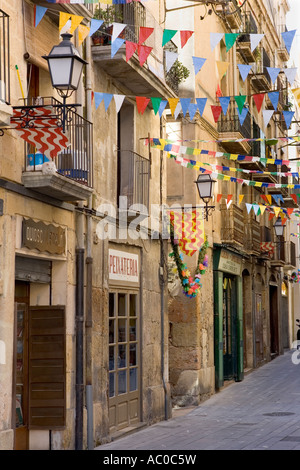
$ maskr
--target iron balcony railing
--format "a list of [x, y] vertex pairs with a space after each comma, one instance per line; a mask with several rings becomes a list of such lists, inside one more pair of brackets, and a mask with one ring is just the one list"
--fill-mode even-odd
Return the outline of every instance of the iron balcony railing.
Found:
[[269, 82], [271, 83], [271, 80], [267, 71], [267, 67], [271, 67], [271, 60], [264, 47], [259, 47], [259, 45], [256, 49], [256, 60], [252, 67], [253, 73], [258, 75], [262, 74], [265, 75]]
[[[69, 108], [67, 117], [65, 133], [68, 140], [67, 147], [58, 152], [56, 157], [53, 160], [55, 164], [57, 173], [89, 187], [93, 187], [93, 132], [92, 123], [88, 121], [81, 116], [73, 109]], [[56, 120], [57, 127], [61, 127], [61, 103], [52, 97], [40, 97], [32, 98], [25, 106], [14, 107], [14, 109], [25, 116], [37, 110], [47, 106], [53, 109], [53, 115]], [[25, 142], [25, 171], [41, 171], [43, 163], [49, 161], [49, 158], [38, 152], [34, 146]], [[35, 125], [34, 119], [27, 124], [27, 130], [33, 129]], [[45, 126], [39, 129], [46, 129], [49, 116], [45, 120]], [[39, 117], [39, 123], [41, 122]]]
[[238, 132], [245, 138], [251, 138], [251, 120], [250, 113], [248, 113], [244, 121], [243, 125], [240, 124], [240, 120], [238, 114], [237, 105], [231, 100], [226, 114], [225, 116], [222, 112], [218, 121], [218, 133], [227, 133]]
[[5, 12], [0, 9], [0, 101], [10, 104], [10, 60], [9, 37], [9, 16]]
[[242, 15], [243, 19], [243, 24], [242, 29], [244, 34], [241, 34], [238, 39], [239, 42], [250, 42], [250, 34], [257, 34], [258, 30], [256, 22], [251, 12], [247, 12]]
[[129, 150], [120, 150], [118, 154], [118, 203], [119, 201], [119, 197], [127, 197], [127, 209], [134, 204], [139, 204], [143, 205], [149, 210], [149, 192], [150, 170], [150, 162], [149, 160], [134, 152]]

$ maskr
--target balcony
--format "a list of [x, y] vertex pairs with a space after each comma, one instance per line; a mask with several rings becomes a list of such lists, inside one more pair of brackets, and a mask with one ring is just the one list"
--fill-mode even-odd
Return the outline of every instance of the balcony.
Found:
[[244, 227], [245, 229], [243, 210], [233, 203], [228, 210], [225, 204], [220, 204], [221, 218], [221, 242], [224, 243], [236, 246], [236, 248], [241, 248], [244, 246], [245, 236]]
[[218, 126], [219, 140], [235, 140], [234, 142], [222, 142], [222, 146], [227, 152], [241, 154], [248, 154], [250, 150], [249, 142], [235, 142], [239, 139], [246, 139], [251, 138], [251, 121], [250, 114], [248, 113], [242, 126], [241, 126], [236, 105], [231, 99], [226, 116], [222, 112], [218, 121]]
[[[105, 72], [131, 91], [134, 96], [138, 95], [148, 97], [154, 96], [163, 98], [176, 97], [176, 91], [166, 82], [164, 67], [164, 51], [161, 46], [162, 42], [163, 30], [154, 18], [148, 9], [138, 2], [134, 2], [124, 5], [115, 5], [116, 13], [121, 14], [123, 19], [118, 21], [127, 25], [124, 31], [124, 39], [131, 42], [138, 43], [139, 28], [145, 26], [154, 28], [154, 33], [147, 39], [147, 45], [153, 49], [142, 67], [140, 64], [138, 55], [136, 51], [127, 63], [126, 58], [126, 47], [124, 43], [112, 58], [110, 40], [106, 40], [104, 44], [98, 45], [92, 45], [92, 55], [94, 62], [98, 64]], [[100, 29], [106, 37], [108, 36], [101, 27]]]
[[[142, 205], [141, 209], [148, 209], [144, 212], [148, 213], [149, 205], [149, 192], [150, 170], [150, 161], [133, 151], [121, 150], [118, 154], [118, 203], [120, 197], [126, 197], [126, 210], [128, 211], [132, 205], [137, 204]], [[122, 204], [122, 208], [125, 209], [125, 204]]]
[[[59, 107], [60, 103], [52, 98], [39, 98], [38, 105], [29, 105], [14, 107], [14, 117], [11, 125], [18, 125], [18, 132], [22, 132], [23, 127], [27, 135], [25, 145], [25, 167], [22, 176], [22, 182], [24, 186], [40, 193], [62, 201], [74, 202], [87, 200], [92, 193], [92, 124], [83, 118], [73, 110], [69, 112], [65, 135], [67, 139], [67, 145], [56, 152], [56, 156], [52, 158], [48, 153], [52, 146], [50, 137], [47, 145], [49, 150], [39, 154], [34, 145], [40, 137], [44, 139], [53, 131], [57, 137], [60, 123]], [[48, 113], [43, 115], [45, 108]]]
[[286, 253], [286, 246], [285, 248], [286, 242], [284, 241], [284, 237], [280, 237], [280, 240], [275, 241], [275, 248], [274, 252], [273, 257], [270, 261], [270, 265], [273, 267], [284, 267], [286, 264], [286, 258], [287, 260]]
[[245, 227], [245, 236], [244, 245], [248, 253], [252, 255], [258, 256], [260, 253], [261, 231], [260, 223], [253, 218], [249, 215], [247, 215], [247, 219], [245, 221], [244, 219]]
[[267, 67], [271, 67], [271, 62], [269, 57], [264, 47], [256, 47], [256, 58], [252, 68], [253, 74], [251, 77], [253, 87], [258, 91], [264, 91], [271, 90], [272, 86], [271, 80], [267, 71]]
[[[232, 0], [229, 2], [227, 2], [227, 5], [217, 4], [214, 6], [215, 10], [220, 16], [220, 17], [224, 22], [227, 26], [228, 23], [230, 27], [232, 29], [240, 29], [240, 28], [242, 24], [242, 16], [240, 10], [241, 9], [238, 9], [239, 4], [238, 6], [237, 0]], [[226, 10], [223, 9], [226, 7]]]
[[9, 16], [5, 12], [0, 9], [0, 127], [9, 125], [11, 114], [12, 116], [12, 109], [10, 105], [10, 60], [9, 37]]
[[290, 58], [290, 56], [288, 51], [286, 48], [284, 40], [283, 41], [282, 34], [280, 33], [287, 32], [287, 28], [286, 25], [280, 25], [277, 27], [277, 31], [279, 38], [280, 44], [278, 49], [277, 50], [278, 57], [284, 62], [287, 62]]
[[295, 269], [297, 264], [296, 259], [296, 246], [294, 242], [290, 241], [289, 242], [285, 242], [285, 263], [284, 270], [286, 271]]
[[251, 49], [250, 34], [257, 34], [258, 32], [256, 22], [251, 12], [247, 12], [242, 15], [242, 20], [243, 24], [242, 29], [244, 33], [239, 36], [237, 42], [238, 50], [244, 59], [250, 63], [255, 61], [255, 53]]

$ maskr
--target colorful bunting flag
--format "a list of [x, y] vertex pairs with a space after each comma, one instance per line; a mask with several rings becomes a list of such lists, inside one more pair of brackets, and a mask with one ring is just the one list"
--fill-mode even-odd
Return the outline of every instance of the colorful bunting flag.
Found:
[[200, 71], [206, 60], [205, 58], [194, 57], [193, 55], [192, 60], [193, 58], [193, 62], [195, 73], [196, 74]]
[[112, 34], [111, 41], [112, 45], [113, 43], [120, 35], [123, 31], [127, 25], [122, 23], [114, 23], [116, 22], [112, 23]]
[[284, 119], [285, 119], [285, 121], [287, 129], [289, 129], [292, 119], [294, 115], [294, 112], [292, 111], [282, 111]]
[[102, 26], [103, 22], [103, 20], [91, 19], [90, 25], [90, 29], [89, 36], [91, 36]]
[[155, 114], [157, 114], [157, 113], [159, 110], [162, 99], [160, 98], [158, 98], [152, 97], [151, 100], [153, 108]]
[[188, 110], [189, 114], [190, 120], [194, 120], [193, 119], [198, 108], [197, 104], [191, 103], [189, 106]]
[[196, 100], [198, 108], [198, 109], [201, 117], [203, 114], [204, 110], [207, 100], [207, 98], [196, 98]]
[[84, 18], [83, 16], [74, 15], [70, 15], [71, 17], [71, 26], [69, 30], [70, 35], [71, 34], [74, 34], [74, 32], [77, 28], [81, 22]]
[[273, 91], [275, 92], [270, 92], [269, 91], [268, 96], [273, 106], [274, 110], [278, 110], [277, 109], [279, 98], [279, 92]]
[[131, 41], [127, 41], [125, 42], [126, 48], [126, 61], [128, 62], [129, 60], [133, 55], [137, 49], [138, 45], [137, 43], [129, 42]]
[[221, 105], [222, 109], [224, 115], [226, 115], [230, 101], [230, 97], [219, 97], [219, 101]]
[[168, 73], [169, 71], [172, 67], [178, 58], [178, 54], [177, 52], [169, 51], [165, 51], [166, 63], [166, 72]]
[[214, 119], [215, 122], [217, 122], [221, 113], [222, 109], [222, 107], [220, 106], [211, 105], [211, 109]]
[[248, 65], [249, 64], [238, 64], [239, 71], [243, 81], [245, 81], [252, 67], [252, 64]]
[[136, 96], [137, 109], [138, 109], [139, 114], [143, 114], [144, 113], [147, 106], [150, 101], [150, 98], [144, 97], [140, 97]]
[[117, 113], [119, 112], [125, 98], [125, 95], [122, 95], [114, 94], [114, 99], [116, 107], [116, 111]]
[[297, 68], [284, 68], [283, 70], [285, 74], [287, 79], [291, 86], [292, 86], [296, 76], [297, 72]]
[[263, 115], [264, 125], [266, 128], [268, 124], [274, 113], [274, 110], [263, 110]]
[[169, 98], [168, 100], [170, 109], [172, 114], [173, 116], [175, 111], [175, 110], [179, 101], [179, 98]]
[[211, 50], [213, 51], [219, 42], [220, 42], [224, 35], [224, 33], [210, 33], [210, 40]]
[[111, 58], [113, 58], [116, 53], [124, 43], [125, 41], [125, 39], [122, 39], [118, 37], [111, 43]]
[[239, 96], [234, 96], [234, 98], [238, 106], [239, 111], [241, 114], [244, 106], [244, 104], [246, 100], [246, 95], [237, 95]]
[[251, 48], [251, 52], [255, 51], [254, 50], [258, 45], [261, 40], [264, 36], [264, 34], [250, 34], [250, 40]]
[[147, 27], [140, 27], [139, 38], [139, 45], [140, 45], [147, 40], [152, 33], [153, 33], [154, 29], [155, 28]]
[[285, 43], [286, 48], [289, 54], [292, 44], [294, 38], [296, 33], [296, 30], [292, 30], [290, 31], [282, 32], [281, 34], [283, 39]]
[[280, 68], [270, 67], [266, 67], [267, 70], [273, 84], [274, 84], [280, 71]]
[[172, 39], [177, 32], [177, 30], [164, 29], [163, 34], [162, 43], [162, 47]]
[[90, 28], [84, 25], [81, 25], [81, 23], [78, 27], [78, 42], [80, 46], [83, 42], [89, 34], [90, 30]]
[[261, 108], [264, 98], [265, 94], [263, 93], [258, 93], [260, 94], [255, 94], [253, 95], [253, 99], [256, 105], [258, 113], [259, 111], [260, 113]]
[[158, 112], [160, 117], [162, 117], [162, 114], [165, 108], [168, 103], [168, 101], [166, 100], [162, 100], [159, 107]]
[[187, 110], [188, 112], [188, 108], [191, 101], [191, 98], [180, 98], [180, 101], [182, 109], [183, 114], [185, 117]]
[[227, 52], [232, 48], [236, 41], [236, 40], [240, 33], [225, 33], [225, 38], [226, 52]]
[[300, 87], [298, 88], [292, 89], [292, 91], [294, 95], [296, 101], [299, 107], [300, 107]]
[[145, 62], [150, 54], [153, 48], [148, 46], [142, 45], [138, 45], [137, 50], [138, 48], [139, 61], [141, 66], [143, 66]]
[[59, 12], [59, 30], [61, 33], [62, 28], [66, 25], [69, 20], [71, 16], [69, 13], [61, 12]]
[[38, 5], [34, 5], [34, 25], [36, 28], [45, 14], [47, 10], [47, 8]]
[[184, 30], [182, 31], [180, 31], [181, 44], [181, 48], [183, 48], [186, 44], [189, 38], [193, 35], [194, 31]]
[[245, 107], [244, 106], [241, 112], [240, 111], [238, 107], [237, 109], [240, 125], [243, 126], [243, 124], [248, 113], [249, 109]]

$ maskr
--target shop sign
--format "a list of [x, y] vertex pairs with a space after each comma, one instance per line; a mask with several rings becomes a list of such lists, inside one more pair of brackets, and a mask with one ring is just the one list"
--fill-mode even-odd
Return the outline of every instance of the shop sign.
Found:
[[231, 274], [240, 276], [241, 275], [242, 267], [241, 262], [238, 261], [233, 259], [226, 252], [226, 254], [222, 252], [220, 258], [219, 263], [218, 270], [229, 273]]
[[139, 283], [139, 256], [135, 254], [117, 250], [109, 249], [109, 279], [112, 281], [118, 281], [134, 283]]
[[42, 252], [47, 252], [51, 254], [58, 254], [60, 255], [65, 253], [66, 240], [65, 229], [59, 226], [55, 226], [51, 224], [46, 224], [42, 221], [36, 222], [31, 219], [24, 219], [22, 227], [22, 246], [26, 247], [30, 249], [36, 249]]

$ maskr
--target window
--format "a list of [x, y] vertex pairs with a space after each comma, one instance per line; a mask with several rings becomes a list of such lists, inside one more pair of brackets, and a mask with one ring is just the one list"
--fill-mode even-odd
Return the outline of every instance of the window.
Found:
[[0, 9], [0, 103], [4, 102], [9, 105], [10, 101], [10, 62], [9, 55], [10, 57], [9, 44], [9, 16], [5, 12]]

